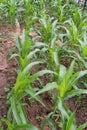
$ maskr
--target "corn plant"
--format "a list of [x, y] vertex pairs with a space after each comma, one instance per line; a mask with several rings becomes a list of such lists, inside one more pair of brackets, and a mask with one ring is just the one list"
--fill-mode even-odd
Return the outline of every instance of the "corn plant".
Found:
[[79, 126], [76, 124], [75, 113], [75, 111], [73, 112], [70, 111], [67, 107], [62, 101], [61, 98], [57, 98], [56, 96], [56, 98], [55, 102], [56, 100], [55, 107], [59, 109], [57, 110], [59, 110], [61, 114], [60, 115], [60, 121], [59, 125], [62, 130], [82, 130], [87, 127], [87, 123], [85, 123]]
[[67, 1], [59, 0], [60, 1], [56, 0], [52, 0], [51, 3], [52, 13], [50, 13], [50, 15], [55, 17], [58, 21], [60, 24], [67, 20], [68, 20], [68, 19], [73, 17], [73, 14], [75, 14], [75, 10], [79, 9], [78, 8], [78, 6], [74, 1], [74, 0], [73, 1], [73, 2], [66, 0]]
[[46, 10], [45, 7], [46, 2], [43, 0], [35, 0], [37, 1], [34, 0], [33, 2], [36, 15], [39, 17], [40, 17], [44, 15]]
[[32, 130], [38, 130], [36, 127], [30, 124], [21, 124], [15, 125], [13, 122], [13, 124], [8, 121], [9, 120], [3, 119], [1, 120], [6, 123], [8, 127], [7, 130], [25, 130], [25, 129], [29, 130], [27, 129]]
[[37, 48], [41, 48], [40, 55], [39, 53], [38, 59], [40, 56], [44, 56], [42, 57], [45, 58], [45, 62], [47, 67], [51, 70], [55, 72], [57, 74], [55, 75], [54, 76], [54, 77], [58, 74], [56, 72], [58, 71], [59, 61], [58, 57], [58, 53], [61, 51], [61, 47], [57, 48], [55, 48], [55, 45], [51, 46], [47, 45], [46, 43], [36, 42], [34, 46], [32, 47]]
[[[22, 35], [23, 38], [21, 42], [20, 41], [18, 37], [17, 38], [16, 47], [17, 45], [18, 50], [18, 54], [14, 54], [10, 57], [12, 58], [17, 57], [19, 57], [20, 63], [20, 70], [16, 81], [15, 88], [16, 92], [14, 93], [18, 92], [19, 87], [21, 87], [23, 89], [19, 84], [20, 80], [22, 83], [22, 86], [24, 81], [24, 84], [26, 87], [25, 83], [27, 84], [34, 81], [36, 79], [36, 77], [41, 76], [46, 73], [49, 73], [53, 71], [45, 70], [47, 69], [40, 71], [42, 72], [37, 72], [32, 78], [32, 75], [30, 75], [31, 70], [32, 66], [36, 65], [40, 63], [43, 63], [43, 61], [35, 61], [31, 62], [31, 60], [34, 56], [36, 53], [40, 52], [40, 49], [37, 49], [37, 48], [33, 50], [31, 49], [35, 47], [31, 47], [31, 41], [28, 41], [30, 40], [26, 37], [25, 30], [23, 33], [23, 37]], [[32, 80], [29, 80], [29, 78], [30, 76], [31, 77], [30, 79]], [[34, 76], [34, 80], [33, 79]], [[22, 78], [22, 81], [21, 80]]]
[[7, 11], [6, 13], [8, 14], [5, 14], [8, 20], [9, 18], [12, 24], [15, 19], [15, 17], [17, 6], [17, 1], [13, 0], [8, 0], [10, 1], [4, 1], [6, 2], [2, 4], [5, 4], [4, 7]]
[[[80, 10], [78, 10], [76, 9], [74, 13], [74, 16], [72, 16], [72, 20], [69, 21], [68, 19], [69, 25], [70, 25], [68, 29], [69, 33], [69, 40], [70, 40], [72, 44], [74, 44], [78, 43], [78, 40], [82, 39], [84, 35], [85, 31], [86, 33], [87, 27], [87, 21], [86, 23], [87, 19], [85, 13]], [[78, 18], [78, 23], [77, 21]]]
[[21, 16], [22, 18], [22, 14], [24, 10], [22, 7], [23, 4], [22, 1], [15, 0], [17, 1], [13, 0], [8, 0], [6, 1], [2, 1], [0, 5], [0, 10], [1, 20], [6, 19], [6, 21], [12, 24], [16, 22], [15, 21], [17, 18], [19, 21]]
[[58, 23], [59, 21], [60, 23], [64, 21], [66, 19], [65, 16], [64, 9], [66, 5], [67, 4], [63, 5], [62, 4], [62, 0], [58, 0], [60, 1], [56, 0], [51, 2], [53, 10], [53, 16], [58, 19]]
[[[46, 69], [44, 70], [39, 71], [32, 75], [31, 76], [31, 71], [32, 67], [41, 63], [44, 63], [41, 61], [35, 61], [31, 62], [32, 56], [33, 58], [35, 54], [40, 51], [39, 49], [31, 50], [31, 43], [26, 35], [25, 31], [23, 32], [22, 41], [17, 37], [17, 41], [16, 45], [18, 50], [18, 54], [16, 53], [11, 56], [11, 58], [17, 57], [20, 61], [19, 69], [18, 74], [15, 85], [14, 86], [10, 94], [9, 99], [9, 104], [11, 105], [10, 110], [11, 110], [10, 114], [12, 114], [13, 124], [12, 126], [9, 122], [11, 117], [11, 115], [9, 115], [9, 117], [8, 121], [4, 121], [6, 122], [8, 126], [8, 130], [10, 130], [10, 127], [13, 130], [16, 128], [18, 129], [23, 128], [27, 130], [27, 129], [31, 129], [33, 130], [33, 129], [37, 130], [37, 128], [29, 124], [31, 123], [29, 122], [24, 109], [22, 101], [23, 98], [28, 95], [33, 99], [37, 100], [39, 102], [44, 106], [45, 106], [42, 100], [39, 95], [38, 95], [34, 97], [34, 96], [36, 92], [37, 91], [33, 88], [32, 87], [33, 82], [40, 76], [44, 76], [43, 75], [48, 73], [53, 74], [55, 73], [51, 71]], [[14, 123], [18, 125], [14, 126]]]
[[68, 35], [69, 40], [69, 44], [70, 42], [72, 46], [73, 46], [78, 43], [78, 40], [82, 38], [84, 34], [84, 30], [82, 30], [82, 29], [78, 31], [78, 29], [73, 20], [72, 22], [71, 20], [70, 24], [68, 32], [69, 30], [69, 37]]
[[[70, 66], [70, 67], [66, 72], [66, 68], [63, 66], [62, 68], [60, 65], [59, 78], [58, 83], [55, 83], [55, 87], [53, 85], [53, 88], [52, 88], [51, 84], [44, 87], [41, 91], [40, 93], [40, 91], [35, 95], [42, 93], [43, 90], [44, 92], [47, 91], [46, 89], [52, 90], [50, 89], [57, 88], [58, 92], [58, 96], [63, 100], [70, 98], [76, 95], [83, 94], [87, 94], [87, 91], [83, 89], [80, 89], [76, 86], [78, 79], [82, 77], [87, 74], [87, 70], [82, 71], [78, 72], [77, 72], [73, 74], [73, 68], [75, 63], [74, 62], [76, 61], [73, 61]], [[49, 85], [49, 88], [48, 87]]]
[[78, 79], [87, 74], [87, 71], [86, 70], [78, 72], [77, 71], [74, 75], [73, 73], [74, 61], [73, 61], [70, 66], [69, 70], [66, 72], [65, 73], [62, 78], [62, 81], [61, 79], [58, 87], [58, 92], [61, 98], [65, 99], [79, 94], [87, 92], [84, 90], [77, 89], [79, 88], [77, 87], [76, 86]]
[[32, 1], [33, 0], [24, 0], [23, 3], [23, 10], [24, 8], [23, 14], [22, 14], [24, 18], [23, 17], [25, 24], [26, 22], [26, 28], [28, 25], [28, 29], [32, 23], [33, 20], [30, 19], [35, 19], [31, 17], [35, 17], [35, 7]]
[[[18, 19], [19, 22], [20, 20], [20, 23], [26, 23], [27, 20], [29, 19], [29, 20], [33, 17], [35, 12], [34, 9], [34, 5], [31, 0], [26, 1], [28, 0], [20, 0], [22, 1], [15, 0], [17, 1], [13, 0], [9, 0], [7, 1], [2, 1], [0, 5], [0, 9], [1, 19], [2, 21], [5, 17], [6, 21], [7, 21], [13, 24], [14, 22], [15, 24], [15, 20]], [[29, 6], [30, 5], [32, 6]]]
[[39, 30], [41, 31], [39, 31], [37, 30], [38, 28], [35, 30], [38, 32], [41, 37], [43, 41], [44, 42], [48, 42], [49, 43], [54, 37], [55, 35], [56, 37], [56, 29], [57, 21], [56, 19], [53, 23], [52, 20], [53, 18], [48, 17], [50, 16], [47, 17], [48, 16], [41, 18], [39, 21], [41, 25]]
[[81, 40], [79, 40], [79, 42], [81, 46], [82, 51], [81, 54], [84, 58], [85, 57], [87, 56], [87, 33], [85, 33], [83, 39]]
[[72, 48], [68, 46], [69, 47], [65, 46], [68, 44], [65, 45], [64, 49], [66, 53], [66, 56], [63, 56], [63, 58], [67, 58], [68, 57], [70, 59], [74, 59], [75, 57], [77, 64], [78, 62], [78, 66], [79, 68], [78, 69], [84, 68], [82, 69], [87, 69], [87, 65], [86, 56], [87, 55], [86, 52], [86, 42], [87, 40], [86, 35], [87, 35], [85, 31], [82, 38], [83, 39], [78, 39], [78, 45], [74, 45], [74, 47]]
[[[31, 0], [24, 0], [24, 7], [26, 10], [25, 14], [26, 12], [28, 16], [29, 14], [29, 16], [32, 15], [33, 15], [34, 11], [34, 7]], [[31, 6], [29, 6], [30, 4]], [[33, 5], [31, 5], [31, 4], [32, 4]]]
[[[63, 130], [82, 130], [87, 127], [87, 122], [82, 124], [79, 126], [76, 124], [75, 113], [76, 110], [73, 112], [70, 111], [67, 107], [62, 101], [61, 98], [57, 97], [55, 97], [54, 100], [54, 110], [57, 110], [58, 108], [58, 114], [57, 111], [52, 112], [49, 114], [47, 116], [42, 125], [42, 129], [44, 129], [44, 127], [46, 124], [50, 124], [48, 125], [53, 129], [51, 130], [56, 130], [60, 128]], [[56, 120], [56, 123], [53, 119], [54, 116], [59, 118], [59, 120]], [[58, 126], [60, 127], [57, 127]]]
[[[62, 48], [65, 43], [63, 45], [62, 41], [63, 37], [69, 36], [68, 35], [68, 29], [67, 31], [66, 27], [60, 25], [56, 25], [58, 24], [57, 20], [52, 19], [54, 18], [46, 17], [47, 18], [43, 17], [45, 18], [40, 19], [40, 31], [36, 29], [39, 29], [37, 28], [35, 29], [40, 36], [35, 36], [37, 37], [33, 38], [33, 40], [35, 43], [36, 44], [32, 47], [37, 48], [41, 48], [41, 53], [42, 51], [41, 56], [42, 54], [44, 55], [45, 59], [47, 59], [48, 66], [52, 66], [54, 63], [54, 67], [55, 65], [57, 66], [56, 69], [58, 67], [59, 63], [58, 54], [62, 49]], [[36, 42], [36, 41], [38, 37], [41, 38], [42, 38], [42, 42]], [[64, 34], [62, 30], [60, 34], [60, 31], [61, 29], [65, 31]], [[44, 54], [45, 52], [46, 54], [45, 56]], [[53, 68], [48, 67], [51, 69]], [[48, 62], [49, 59], [49, 64]]]
[[83, 10], [82, 12], [82, 9], [80, 9], [76, 8], [73, 16], [72, 17], [73, 20], [78, 29], [79, 30], [83, 28], [84, 30], [84, 28], [87, 29], [87, 22], [86, 24], [87, 18], [86, 14]]
[[[53, 82], [46, 85], [45, 87], [35, 94], [35, 96], [42, 93], [48, 91], [52, 91], [50, 90], [56, 88], [57, 90], [56, 96], [54, 97], [57, 97], [53, 99], [55, 99], [54, 102], [55, 103], [54, 110], [55, 112], [57, 109], [62, 112], [60, 113], [62, 114], [60, 114], [62, 122], [62, 126], [61, 126], [63, 130], [67, 130], [67, 128], [72, 129], [75, 127], [75, 129], [83, 128], [81, 129], [83, 129], [84, 126], [87, 127], [84, 125], [82, 125], [83, 127], [79, 126], [81, 127], [77, 128], [76, 124], [75, 123], [75, 119], [73, 114], [69, 114], [71, 113], [65, 105], [64, 107], [64, 101], [76, 95], [87, 94], [87, 90], [83, 89], [79, 89], [77, 86], [78, 79], [82, 77], [87, 74], [87, 70], [82, 71], [73, 73], [74, 71], [74, 67], [75, 61], [72, 61], [72, 62], [68, 70], [65, 70], [67, 69], [63, 66], [60, 66], [60, 70], [58, 75], [59, 79], [58, 77], [58, 82]], [[72, 122], [71, 123], [71, 124], [68, 123]]]

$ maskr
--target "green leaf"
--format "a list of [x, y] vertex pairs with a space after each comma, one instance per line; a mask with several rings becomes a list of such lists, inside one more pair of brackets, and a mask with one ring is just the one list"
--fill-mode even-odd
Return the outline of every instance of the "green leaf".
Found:
[[5, 123], [7, 123], [5, 124], [9, 127], [8, 128], [7, 130], [14, 130], [14, 124], [10, 123], [7, 119], [3, 118], [1, 120]]
[[61, 113], [62, 121], [65, 121], [65, 119], [69, 119], [69, 112], [65, 107], [61, 98], [59, 96], [58, 99], [58, 104], [57, 102], [58, 106], [58, 110], [59, 109]]
[[66, 72], [66, 76], [67, 80], [70, 78], [73, 72], [75, 61], [76, 60], [73, 60], [69, 68], [67, 74]]
[[30, 99], [30, 101], [33, 97], [35, 99], [45, 107], [45, 103], [44, 105], [43, 101], [39, 95], [34, 96], [36, 92], [35, 93], [34, 89], [29, 87], [29, 88], [24, 91], [31, 96]]
[[31, 63], [25, 67], [22, 73], [23, 76], [25, 76], [33, 66], [44, 62], [38, 61], [36, 61]]
[[56, 130], [56, 127], [54, 122], [51, 118], [51, 116], [55, 113], [51, 112], [52, 113], [48, 114], [42, 124], [42, 128], [43, 130], [46, 124], [48, 124], [51, 128], [52, 130]]
[[74, 89], [66, 93], [64, 100], [65, 98], [66, 100], [76, 95], [78, 96], [79, 95], [83, 94], [87, 94], [87, 90], [85, 89]]
[[66, 130], [76, 130], [75, 117], [75, 113], [72, 113], [70, 116], [66, 125]]
[[54, 61], [56, 66], [58, 67], [59, 63], [58, 59], [58, 55], [57, 52], [54, 52]]
[[12, 130], [19, 130], [23, 129], [26, 130], [24, 129], [33, 130], [40, 130], [38, 128], [30, 124], [22, 124], [15, 126], [16, 127]]
[[18, 112], [19, 110], [21, 120], [23, 124], [27, 124], [28, 122], [24, 109], [21, 102], [16, 103], [18, 104]]
[[82, 130], [86, 128], [87, 126], [87, 122], [83, 124], [78, 127], [77, 130]]
[[17, 57], [19, 57], [19, 54], [15, 54], [17, 53], [13, 54], [12, 54], [10, 58], [11, 59]]
[[87, 56], [87, 45], [85, 46], [84, 47], [83, 49], [82, 47], [82, 56], [85, 57]]
[[17, 124], [21, 124], [22, 123], [21, 120], [17, 107], [17, 102], [15, 97], [11, 97], [11, 106], [14, 118]]
[[57, 83], [55, 82], [51, 82], [53, 83], [49, 83], [40, 90], [38, 90], [40, 91], [36, 93], [35, 96], [43, 93], [51, 90], [55, 88], [57, 88]]
[[59, 78], [63, 78], [64, 74], [65, 76], [66, 71], [66, 67], [65, 66], [60, 64], [59, 77]]
[[42, 18], [41, 17], [40, 21], [45, 28], [46, 29], [47, 28], [47, 24], [46, 19]]
[[18, 35], [16, 38], [16, 45], [19, 51], [20, 52], [21, 52], [21, 48], [20, 39]]
[[27, 56], [27, 58], [28, 60], [32, 58], [33, 57], [35, 53], [40, 51], [40, 49], [35, 49], [34, 51], [30, 52]]
[[33, 47], [33, 48], [38, 47], [47, 47], [49, 46], [45, 43], [40, 42], [36, 42], [34, 46]]
[[21, 41], [22, 45], [25, 43], [26, 39], [26, 33], [24, 28], [22, 35], [22, 43]]
[[62, 79], [59, 85], [58, 84], [58, 88], [59, 96], [62, 98], [65, 96], [66, 92], [72, 88], [72, 83], [71, 85], [73, 77], [72, 76], [73, 71], [75, 62], [75, 60], [73, 60], [67, 72], [65, 69], [64, 69], [66, 72], [67, 73], [63, 72], [66, 74], [64, 74]]
[[87, 70], [83, 70], [85, 71], [80, 71], [78, 76], [77, 79], [81, 78], [82, 77], [87, 74]]
[[35, 77], [36, 78], [40, 76], [43, 76], [45, 74], [53, 74], [57, 75], [58, 74], [50, 70], [42, 70], [32, 75], [31, 77]]

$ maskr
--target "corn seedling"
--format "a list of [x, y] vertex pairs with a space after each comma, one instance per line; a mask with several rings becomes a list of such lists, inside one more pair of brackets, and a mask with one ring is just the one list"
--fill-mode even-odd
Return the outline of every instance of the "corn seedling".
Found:
[[53, 16], [58, 19], [59, 24], [60, 23], [62, 22], [66, 19], [65, 16], [64, 10], [65, 11], [64, 9], [66, 5], [67, 4], [62, 5], [62, 0], [58, 0], [60, 1], [56, 0], [51, 2], [53, 10]]
[[[62, 120], [62, 126], [63, 124], [62, 128], [63, 130], [67, 130], [68, 127], [72, 128], [72, 130], [73, 130], [74, 126], [76, 130], [76, 128], [77, 128], [75, 124], [74, 123], [74, 119], [75, 121], [74, 115], [72, 116], [69, 114], [70, 112], [66, 107], [60, 105], [63, 105], [64, 100], [66, 100], [76, 95], [87, 94], [87, 90], [85, 89], [80, 89], [76, 86], [77, 84], [78, 79], [82, 77], [87, 74], [87, 70], [82, 71], [78, 72], [77, 72], [73, 74], [74, 70], [74, 66], [75, 62], [74, 60], [71, 64], [69, 69], [67, 71], [65, 67], [60, 68], [59, 77], [59, 81], [57, 83], [55, 82], [50, 83], [45, 86], [45, 87], [35, 94], [35, 96], [44, 92], [49, 91], [50, 91], [55, 88], [58, 90], [58, 94], [57, 92], [56, 97], [59, 100], [54, 99], [56, 100], [53, 102], [57, 102], [54, 104], [56, 104], [54, 108], [55, 111], [57, 109], [63, 112], [61, 112]], [[72, 118], [72, 122], [70, 126], [69, 126], [68, 122], [69, 123]], [[63, 123], [65, 122], [68, 124]], [[63, 107], [63, 109], [61, 108]], [[68, 111], [69, 113], [67, 113]], [[67, 122], [66, 120], [67, 118]]]
[[[28, 120], [25, 112], [24, 109], [22, 101], [23, 98], [28, 95], [32, 98], [29, 99], [34, 99], [38, 101], [44, 106], [45, 106], [42, 100], [39, 95], [35, 96], [34, 96], [36, 92], [37, 91], [33, 88], [32, 87], [33, 82], [40, 76], [44, 76], [43, 75], [48, 73], [53, 74], [55, 73], [49, 70], [45, 70], [47, 69], [39, 71], [32, 75], [31, 76], [31, 71], [32, 67], [38, 64], [43, 63], [42, 61], [37, 61], [29, 62], [32, 60], [30, 60], [34, 55], [36, 53], [41, 50], [37, 49], [30, 51], [31, 49], [31, 45], [26, 36], [25, 31], [23, 33], [22, 41], [19, 40], [19, 38], [17, 38], [17, 43], [16, 43], [18, 50], [18, 54], [13, 54], [11, 58], [18, 57], [19, 57], [20, 63], [20, 70], [19, 70], [15, 85], [14, 84], [14, 88], [12, 90], [11, 94], [9, 98], [9, 102], [11, 105], [11, 112], [13, 116], [13, 118], [15, 121], [15, 122], [18, 126], [16, 127], [21, 128], [22, 128], [22, 127], [26, 129], [27, 130], [27, 128], [31, 129], [35, 129], [36, 130], [37, 128], [33, 126], [31, 126]], [[8, 128], [9, 130], [9, 127], [13, 127], [13, 129], [15, 128], [14, 125], [12, 125], [8, 126]]]
[[85, 123], [79, 126], [76, 124], [75, 116], [75, 112], [71, 112], [65, 105], [62, 101], [61, 98], [56, 98], [55, 102], [56, 100], [55, 107], [59, 109], [57, 110], [59, 110], [61, 114], [60, 115], [60, 124], [59, 124], [61, 129], [64, 130], [82, 130], [87, 127], [87, 123]]
[[83, 39], [84, 40], [79, 40], [79, 42], [81, 46], [82, 51], [81, 54], [84, 58], [85, 57], [87, 56], [87, 33], [85, 33]]
[[57, 21], [56, 19], [53, 23], [52, 21], [52, 17], [51, 19], [49, 16], [47, 17], [42, 18], [39, 20], [41, 25], [39, 33], [41, 36], [43, 42], [48, 42], [49, 43], [54, 37], [55, 35], [56, 37], [56, 29]]
[[58, 92], [58, 96], [62, 99], [64, 100], [72, 97], [76, 95], [83, 94], [87, 94], [87, 90], [81, 89], [80, 89], [77, 87], [76, 86], [78, 79], [82, 77], [87, 74], [87, 70], [82, 71], [78, 72], [77, 72], [73, 74], [73, 72], [75, 61], [73, 61], [70, 66], [70, 68], [66, 71], [65, 67], [60, 68], [62, 67], [60, 67], [59, 78], [58, 83], [55, 83], [55, 86], [53, 83], [52, 85], [50, 84], [46, 85], [41, 91], [37, 92], [36, 96], [37, 95], [46, 91], [48, 91], [52, 89], [57, 88]]
[[86, 29], [87, 28], [87, 24], [86, 20], [87, 22], [87, 17], [85, 13], [83, 13], [85, 12], [81, 10], [83, 9], [77, 9], [79, 8], [75, 9], [75, 10], [74, 14], [72, 18], [74, 22], [78, 29], [78, 30], [82, 29]]

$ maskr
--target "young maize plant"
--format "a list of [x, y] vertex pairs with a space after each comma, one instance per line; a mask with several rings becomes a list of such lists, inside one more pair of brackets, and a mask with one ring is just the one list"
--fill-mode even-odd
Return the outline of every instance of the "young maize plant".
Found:
[[75, 60], [73, 60], [68, 70], [67, 71], [65, 67], [60, 65], [60, 70], [58, 74], [58, 82], [55, 82], [55, 81], [51, 83], [49, 83], [39, 91], [35, 94], [35, 96], [44, 92], [49, 91], [50, 91], [55, 88], [57, 89], [58, 93], [57, 92], [55, 98], [54, 103], [55, 101], [54, 105], [55, 103], [54, 109], [54, 113], [57, 109], [62, 113], [60, 114], [61, 120], [61, 126], [62, 130], [67, 130], [68, 127], [69, 130], [73, 130], [73, 129], [77, 130], [81, 130], [85, 127], [87, 126], [87, 123], [84, 124], [78, 128], [77, 127], [75, 122], [74, 113], [73, 115], [64, 104], [64, 101], [67, 100], [72, 97], [76, 95], [87, 94], [87, 90], [85, 89], [79, 89], [77, 86], [78, 79], [79, 79], [85, 75], [87, 74], [87, 70], [76, 72], [74, 74], [74, 70]]
[[[26, 36], [25, 30], [23, 33], [22, 40], [21, 42], [19, 39], [19, 37], [17, 37], [17, 41], [16, 46], [18, 50], [18, 54], [14, 54], [10, 57], [12, 58], [17, 57], [20, 63], [19, 64], [18, 76], [17, 77], [16, 82], [13, 88], [9, 98], [9, 104], [11, 105], [10, 110], [9, 118], [8, 120], [4, 120], [8, 126], [8, 130], [20, 129], [22, 128], [28, 130], [37, 130], [39, 129], [32, 125], [31, 125], [29, 121], [28, 122], [28, 117], [27, 117], [23, 106], [22, 99], [26, 96], [28, 95], [39, 102], [44, 106], [46, 106], [45, 105], [39, 95], [35, 96], [36, 90], [33, 88], [32, 87], [33, 82], [40, 76], [42, 76], [48, 73], [53, 74], [55, 73], [51, 71], [46, 69], [44, 70], [39, 71], [32, 75], [31, 76], [31, 71], [32, 67], [38, 64], [43, 63], [42, 61], [35, 61], [31, 62], [32, 59], [36, 53], [40, 51], [40, 49], [37, 49], [31, 50], [31, 42]], [[10, 123], [11, 119], [13, 124]], [[12, 114], [12, 119], [11, 117]]]
[[87, 33], [85, 33], [83, 39], [81, 40], [79, 40], [80, 46], [82, 50], [81, 53], [82, 57], [85, 57], [86, 59], [87, 55]]

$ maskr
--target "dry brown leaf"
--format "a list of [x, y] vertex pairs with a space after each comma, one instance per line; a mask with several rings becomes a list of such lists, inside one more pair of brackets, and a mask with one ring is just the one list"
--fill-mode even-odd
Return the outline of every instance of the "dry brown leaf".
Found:
[[40, 22], [36, 22], [35, 24], [38, 28], [39, 27], [41, 26]]
[[20, 35], [21, 31], [21, 29], [18, 19], [16, 19], [16, 24], [15, 22], [16, 26], [16, 35]]
[[38, 35], [35, 31], [31, 31], [29, 34], [29, 36], [34, 37], [36, 37]]
[[58, 40], [56, 42], [56, 46], [58, 46], [62, 44], [62, 41]]
[[0, 70], [5, 70], [3, 69], [7, 68], [6, 56], [5, 58], [4, 54], [0, 53]]

